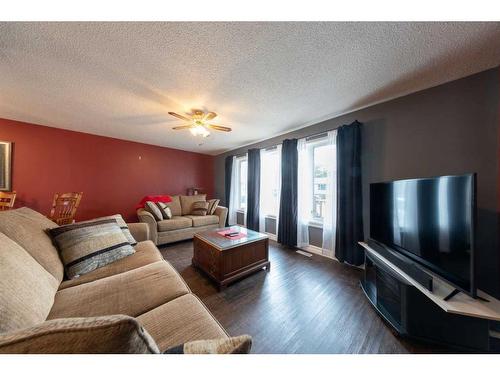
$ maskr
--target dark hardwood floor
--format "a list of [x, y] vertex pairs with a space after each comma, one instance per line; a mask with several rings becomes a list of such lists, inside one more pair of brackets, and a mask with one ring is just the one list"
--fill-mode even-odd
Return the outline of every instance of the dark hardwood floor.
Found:
[[263, 270], [231, 285], [220, 293], [209, 279], [190, 265], [193, 252], [192, 240], [161, 247], [162, 254], [180, 273], [193, 291], [205, 304], [231, 335], [250, 334], [253, 338], [252, 353], [426, 353], [447, 352], [442, 348], [398, 337], [378, 315], [368, 302], [359, 286], [360, 270], [317, 255], [309, 258], [282, 247], [274, 242], [270, 241], [270, 254], [271, 268], [270, 273]]

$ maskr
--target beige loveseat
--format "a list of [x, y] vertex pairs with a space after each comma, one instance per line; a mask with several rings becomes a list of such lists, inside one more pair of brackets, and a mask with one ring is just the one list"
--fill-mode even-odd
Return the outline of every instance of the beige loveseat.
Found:
[[152, 214], [144, 209], [137, 209], [138, 221], [148, 224], [150, 237], [156, 245], [160, 245], [174, 242], [193, 238], [195, 233], [214, 228], [223, 227], [225, 226], [228, 210], [226, 207], [218, 206], [213, 215], [199, 216], [191, 215], [191, 207], [194, 202], [206, 200], [206, 195], [196, 195], [190, 196], [179, 195], [175, 196], [171, 196], [172, 201], [166, 205], [170, 208], [173, 215], [171, 219], [157, 221]]
[[[65, 280], [63, 265], [55, 248], [45, 230], [58, 226], [42, 215], [27, 207], [0, 213], [0, 353], [107, 352], [130, 352], [130, 334], [123, 335], [124, 330], [135, 327], [140, 340], [149, 337], [147, 348], [157, 348], [156, 352], [194, 340], [228, 337], [223, 328], [190, 289], [174, 268], [163, 258], [153, 242], [146, 240], [148, 234], [147, 225], [140, 223], [130, 224], [129, 228], [138, 242], [134, 254], [72, 280]], [[105, 327], [107, 333], [101, 332]]]

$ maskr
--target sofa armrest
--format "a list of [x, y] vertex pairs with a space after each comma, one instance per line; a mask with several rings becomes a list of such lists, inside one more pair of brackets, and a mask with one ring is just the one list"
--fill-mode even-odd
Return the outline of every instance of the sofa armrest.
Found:
[[139, 223], [127, 223], [130, 232], [136, 241], [139, 242], [150, 240], [149, 230], [149, 226], [147, 223], [141, 222]]
[[147, 211], [143, 209], [138, 209], [137, 212], [138, 218], [141, 223], [145, 223], [148, 225], [149, 231], [149, 239], [153, 241], [156, 245], [157, 243], [157, 222], [153, 215]]
[[226, 226], [226, 222], [228, 213], [228, 208], [222, 206], [218, 206], [215, 211], [214, 214], [219, 217], [219, 227], [221, 227], [221, 228]]

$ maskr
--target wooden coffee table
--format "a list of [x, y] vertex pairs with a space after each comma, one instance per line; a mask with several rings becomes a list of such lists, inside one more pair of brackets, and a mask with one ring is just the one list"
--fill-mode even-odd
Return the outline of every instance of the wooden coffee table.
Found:
[[[270, 267], [268, 246], [269, 242], [268, 236], [239, 226], [233, 226], [225, 228], [219, 228], [195, 234], [193, 239], [194, 249], [194, 253], [192, 261], [193, 266], [201, 270], [214, 280], [220, 290], [224, 288], [230, 283], [248, 275], [265, 267], [269, 271]], [[238, 239], [231, 239], [217, 233], [228, 229], [236, 231], [246, 234], [245, 237]]]

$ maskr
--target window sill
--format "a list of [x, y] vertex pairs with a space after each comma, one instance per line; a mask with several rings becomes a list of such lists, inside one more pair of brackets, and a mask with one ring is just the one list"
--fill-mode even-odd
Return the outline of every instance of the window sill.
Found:
[[310, 227], [318, 228], [319, 229], [323, 229], [323, 224], [319, 222], [309, 222], [308, 225]]

